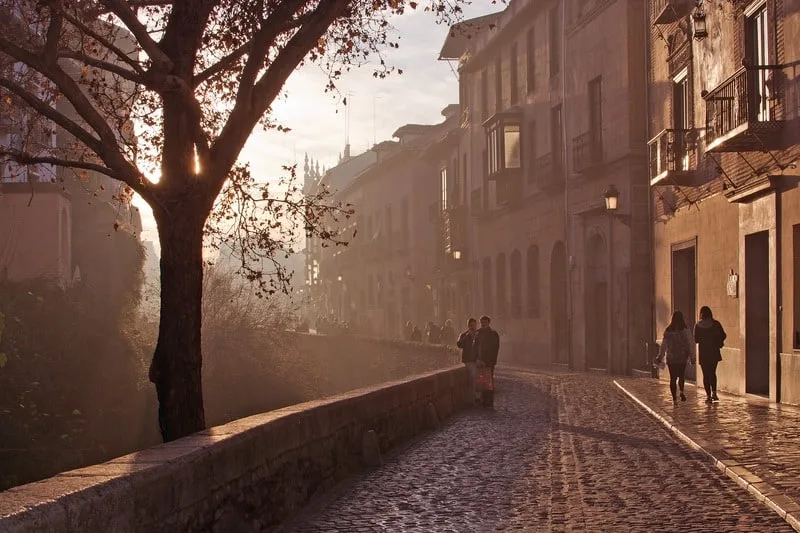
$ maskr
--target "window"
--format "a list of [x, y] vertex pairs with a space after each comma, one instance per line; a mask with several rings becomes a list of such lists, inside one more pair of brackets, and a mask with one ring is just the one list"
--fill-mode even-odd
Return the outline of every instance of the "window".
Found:
[[793, 225], [793, 317], [793, 348], [800, 351], [800, 224]]
[[410, 234], [409, 221], [409, 201], [407, 196], [402, 199], [401, 206], [401, 246], [403, 250], [408, 250], [409, 246], [409, 238]]
[[528, 174], [527, 178], [529, 183], [533, 183], [535, 180], [535, 168], [537, 156], [536, 135], [536, 122], [532, 120], [528, 122], [527, 133], [527, 139], [526, 144], [528, 147], [529, 158], [528, 169]]
[[466, 202], [466, 193], [468, 185], [468, 179], [467, 170], [468, 166], [467, 159], [467, 153], [465, 152], [462, 157], [461, 174], [462, 180], [461, 178], [462, 188], [462, 204]]
[[511, 45], [510, 54], [510, 70], [509, 68], [510, 76], [509, 88], [510, 90], [510, 102], [511, 106], [519, 104], [518, 70], [518, 48], [516, 42]]
[[519, 121], [519, 117], [503, 114], [493, 118], [491, 123], [486, 126], [487, 132], [488, 172], [491, 177], [507, 169], [521, 169], [521, 131]]
[[445, 165], [440, 171], [440, 205], [442, 211], [446, 211], [449, 207], [448, 202], [448, 170]]
[[503, 107], [503, 96], [502, 91], [503, 87], [502, 80], [502, 58], [498, 53], [498, 57], [495, 60], [494, 68], [495, 78], [495, 112], [501, 111]]
[[500, 253], [497, 257], [496, 264], [496, 303], [497, 313], [500, 318], [505, 318], [507, 314], [507, 295], [506, 266], [506, 257], [504, 253]]
[[393, 252], [393, 217], [392, 208], [390, 204], [385, 207], [385, 222], [386, 234], [385, 238], [386, 248], [386, 254], [391, 255]]
[[481, 86], [480, 90], [481, 106], [481, 114], [482, 120], [487, 120], [489, 115], [488, 96], [488, 73], [485, 68], [481, 73]]
[[686, 140], [687, 140], [686, 131], [692, 127], [689, 111], [690, 96], [688, 78], [688, 67], [674, 78], [672, 88], [673, 93], [672, 110], [673, 119], [672, 127], [676, 132], [672, 146], [673, 152], [670, 156], [674, 161], [676, 170], [689, 170], [689, 152]]
[[514, 250], [510, 258], [510, 276], [511, 292], [510, 296], [511, 308], [511, 314], [512, 318], [522, 318], [522, 295], [521, 262], [521, 254], [518, 250]]
[[[763, 4], [746, 18], [746, 38], [747, 56], [753, 66], [761, 66], [771, 64], [769, 59], [770, 53], [766, 3]], [[758, 121], [767, 121], [771, 120], [770, 99], [768, 87], [771, 75], [769, 69], [754, 69], [750, 74], [752, 91], [749, 103], [753, 108]]]
[[560, 172], [563, 164], [563, 134], [562, 111], [562, 106], [558, 105], [551, 109], [551, 149], [553, 157], [553, 164], [554, 170]]
[[492, 267], [490, 258], [486, 257], [483, 261], [482, 269], [483, 301], [483, 306], [486, 313], [490, 315], [493, 313], [493, 297], [492, 284], [493, 280], [492, 275]]
[[540, 296], [539, 273], [539, 251], [537, 246], [532, 245], [527, 248], [526, 266], [527, 288], [527, 296], [528, 316], [531, 318], [538, 318], [540, 315]]
[[588, 86], [590, 121], [590, 130], [593, 154], [598, 155], [602, 144], [602, 77], [597, 77], [589, 82]]
[[483, 176], [482, 198], [483, 210], [489, 210], [489, 183], [488, 160], [488, 152], [485, 148], [482, 153], [482, 162], [484, 171]]
[[450, 194], [450, 203], [452, 207], [458, 207], [460, 204], [462, 180], [460, 173], [458, 156], [453, 157], [451, 169], [452, 173], [452, 182]]
[[534, 28], [530, 28], [527, 33], [526, 40], [526, 64], [527, 92], [530, 94], [535, 92], [536, 78], [535, 44], [535, 37]]
[[550, 75], [553, 76], [560, 72], [561, 52], [561, 43], [562, 33], [558, 9], [558, 5], [550, 9], [548, 14], [549, 38]]

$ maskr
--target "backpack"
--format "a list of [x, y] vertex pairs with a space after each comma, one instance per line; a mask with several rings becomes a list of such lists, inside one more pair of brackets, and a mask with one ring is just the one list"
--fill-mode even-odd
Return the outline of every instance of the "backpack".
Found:
[[670, 339], [666, 346], [674, 359], [690, 359], [691, 355], [691, 348], [688, 337], [685, 333], [685, 331], [672, 331], [670, 334]]

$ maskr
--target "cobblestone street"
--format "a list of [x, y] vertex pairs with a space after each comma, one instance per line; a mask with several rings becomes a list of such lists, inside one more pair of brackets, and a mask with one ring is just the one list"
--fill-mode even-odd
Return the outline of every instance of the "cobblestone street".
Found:
[[770, 532], [793, 531], [786, 523], [677, 440], [665, 428], [619, 392], [608, 377], [577, 374], [546, 373], [513, 369], [500, 372], [494, 410], [470, 409], [390, 459], [383, 467], [359, 476], [307, 510], [298, 520], [286, 524], [285, 531], [306, 532], [418, 531], [423, 532], [554, 531], [639, 532]]

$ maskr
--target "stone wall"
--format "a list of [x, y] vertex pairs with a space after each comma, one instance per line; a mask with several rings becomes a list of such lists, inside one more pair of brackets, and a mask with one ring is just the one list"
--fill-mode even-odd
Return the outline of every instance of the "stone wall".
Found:
[[246, 418], [98, 465], [60, 474], [52, 478], [0, 493], [0, 529], [6, 533], [102, 531], [127, 532], [261, 531], [277, 524], [305, 505], [311, 497], [324, 491], [363, 465], [362, 444], [365, 434], [373, 429], [383, 453], [468, 404], [467, 379], [463, 367], [458, 366]]

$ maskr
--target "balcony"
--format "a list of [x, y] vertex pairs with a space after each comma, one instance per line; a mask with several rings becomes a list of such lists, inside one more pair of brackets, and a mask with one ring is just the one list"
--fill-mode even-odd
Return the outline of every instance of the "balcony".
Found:
[[548, 153], [535, 159], [534, 171], [537, 178], [537, 183], [540, 189], [554, 189], [563, 188], [564, 184], [564, 174], [560, 156], [555, 157], [553, 152]]
[[651, 186], [662, 185], [673, 185], [686, 186], [694, 184], [695, 170], [690, 168], [690, 156], [695, 147], [697, 135], [696, 130], [676, 129], [665, 129], [648, 143], [649, 159], [649, 174]]
[[573, 139], [573, 167], [575, 171], [579, 173], [591, 171], [602, 164], [602, 144], [598, 134], [593, 131], [588, 131], [578, 136]]
[[658, 25], [667, 24], [675, 22], [687, 15], [691, 9], [693, 2], [690, 0], [652, 0], [651, 7], [652, 25]]
[[787, 148], [787, 140], [784, 134], [785, 121], [780, 119], [776, 103], [778, 99], [771, 96], [772, 77], [764, 74], [767, 69], [763, 67], [752, 69], [743, 67], [714, 90], [701, 94], [706, 102], [706, 152], [743, 152], [762, 151]]

